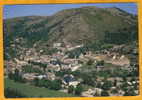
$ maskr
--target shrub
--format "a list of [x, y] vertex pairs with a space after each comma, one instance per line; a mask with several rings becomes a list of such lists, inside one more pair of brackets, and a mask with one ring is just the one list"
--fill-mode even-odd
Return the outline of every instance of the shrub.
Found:
[[25, 82], [25, 81], [22, 77], [18, 69], [17, 70], [16, 68], [14, 73], [9, 73], [8, 76], [10, 79], [18, 82]]
[[101, 96], [109, 96], [108, 92], [106, 91], [102, 91]]
[[68, 93], [72, 93], [73, 94], [75, 89], [74, 86], [73, 87], [72, 85], [68, 87]]
[[102, 89], [107, 90], [111, 89], [109, 88], [112, 87], [112, 82], [110, 81], [105, 81], [102, 87]]
[[81, 95], [81, 94], [83, 90], [83, 88], [81, 84], [78, 84], [76, 88], [75, 89], [75, 94], [77, 95]]
[[16, 90], [18, 89], [13, 89], [8, 87], [8, 89], [7, 87], [4, 91], [4, 94], [6, 98], [19, 98], [28, 97], [20, 91]]

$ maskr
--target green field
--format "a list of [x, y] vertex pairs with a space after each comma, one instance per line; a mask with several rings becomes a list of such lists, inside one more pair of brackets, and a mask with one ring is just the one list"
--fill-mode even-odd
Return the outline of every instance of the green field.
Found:
[[47, 89], [47, 88], [36, 87], [28, 84], [26, 84], [15, 82], [14, 81], [9, 79], [5, 79], [5, 89], [8, 88], [16, 89], [16, 90], [21, 92], [23, 94], [27, 96], [25, 97], [73, 97], [73, 95], [57, 91]]

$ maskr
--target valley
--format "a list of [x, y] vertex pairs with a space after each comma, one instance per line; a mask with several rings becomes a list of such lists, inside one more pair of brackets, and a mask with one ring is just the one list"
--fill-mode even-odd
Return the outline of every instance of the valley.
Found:
[[[12, 92], [14, 96], [10, 95], [4, 95], [10, 98], [20, 97], [88, 97], [111, 96], [135, 96], [139, 95], [139, 69], [138, 56], [139, 58], [138, 42], [137, 16], [128, 13], [117, 8], [109, 8], [85, 7], [80, 8], [76, 8], [64, 10], [57, 13], [51, 16], [31, 16], [19, 17], [11, 19], [4, 19], [4, 66], [5, 88], [5, 94]], [[39, 90], [38, 96], [36, 96], [32, 93], [28, 93], [25, 91], [31, 91], [27, 88], [30, 87], [37, 92]], [[22, 90], [24, 85], [25, 85], [26, 90]], [[16, 88], [16, 83], [20, 87]], [[51, 94], [55, 92], [55, 96]], [[42, 91], [40, 95], [40, 90]]]

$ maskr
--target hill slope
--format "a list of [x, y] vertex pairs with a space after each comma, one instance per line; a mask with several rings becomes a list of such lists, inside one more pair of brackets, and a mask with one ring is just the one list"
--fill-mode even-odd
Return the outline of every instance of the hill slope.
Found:
[[[13, 57], [17, 50], [18, 51], [23, 49], [21, 48], [31, 48], [36, 45], [37, 48], [43, 48], [47, 46], [49, 46], [56, 42], [65, 42], [73, 44], [71, 45], [84, 44], [92, 44], [96, 41], [101, 41], [106, 43], [121, 44], [127, 43], [130, 42], [137, 40], [137, 16], [128, 13], [120, 9], [116, 8], [107, 8], [87, 7], [83, 7], [81, 8], [77, 8], [64, 10], [57, 13], [52, 16], [31, 16], [19, 17], [11, 19], [8, 19], [4, 20], [4, 42], [5, 50], [8, 54], [9, 53], [13, 52]], [[13, 51], [12, 47], [16, 48]], [[9, 48], [11, 48], [10, 52]]]

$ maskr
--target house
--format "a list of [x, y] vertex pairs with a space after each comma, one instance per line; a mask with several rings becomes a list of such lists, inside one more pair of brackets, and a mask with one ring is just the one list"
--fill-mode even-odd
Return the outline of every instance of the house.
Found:
[[97, 88], [92, 88], [94, 89], [89, 89], [86, 91], [82, 92], [82, 96], [87, 97], [88, 97], [101, 96], [102, 90], [103, 89]]
[[89, 89], [86, 91], [82, 92], [81, 96], [86, 97], [94, 97], [94, 90], [93, 89]]
[[14, 60], [16, 61], [17, 65], [22, 66], [29, 64], [27, 63], [29, 62], [19, 60], [15, 58]]
[[77, 81], [70, 81], [69, 84], [69, 86], [74, 86], [75, 87], [81, 82]]
[[61, 47], [62, 43], [54, 43], [53, 46], [55, 48]]
[[73, 46], [69, 46], [67, 45], [68, 52], [69, 51], [82, 47], [83, 47], [83, 44], [79, 45]]
[[46, 68], [46, 71], [50, 71], [49, 70], [53, 72], [54, 71], [60, 71], [61, 69], [59, 65], [58, 64], [56, 65], [49, 64]]
[[71, 82], [75, 81], [75, 79], [73, 75], [66, 75], [68, 74], [64, 75], [63, 80], [65, 84], [69, 84]]
[[63, 62], [65, 64], [67, 64], [73, 66], [78, 64], [78, 60], [76, 59], [66, 58], [68, 59], [64, 59]]
[[100, 71], [104, 70], [104, 66], [102, 65], [97, 65], [96, 68], [97, 71]]
[[82, 64], [78, 64], [78, 65], [71, 67], [71, 71], [75, 71], [82, 66], [80, 65]]
[[110, 90], [112, 91], [117, 90], [117, 92], [116, 93], [110, 92], [109, 95], [112, 96], [124, 96], [125, 92], [123, 90], [115, 89], [117, 88]]
[[29, 81], [31, 81], [35, 79], [37, 74], [38, 73], [26, 73], [22, 75], [23, 78]]
[[46, 74], [46, 78], [50, 80], [55, 80], [56, 77], [54, 73], [50, 72], [47, 72]]
[[101, 96], [102, 90], [103, 89], [98, 88], [94, 88], [94, 96]]
[[41, 55], [39, 59], [41, 60], [41, 61], [45, 63], [49, 63], [50, 62], [51, 56], [47, 55], [42, 55], [42, 57]]
[[65, 56], [61, 53], [57, 53], [59, 52], [52, 54], [52, 58], [55, 59], [61, 59]]
[[80, 58], [84, 58], [84, 54], [81, 53], [79, 57]]
[[62, 70], [70, 70], [71, 68], [71, 64], [62, 64]]
[[37, 76], [36, 77], [36, 78], [41, 79], [48, 77], [45, 75], [39, 75]]

